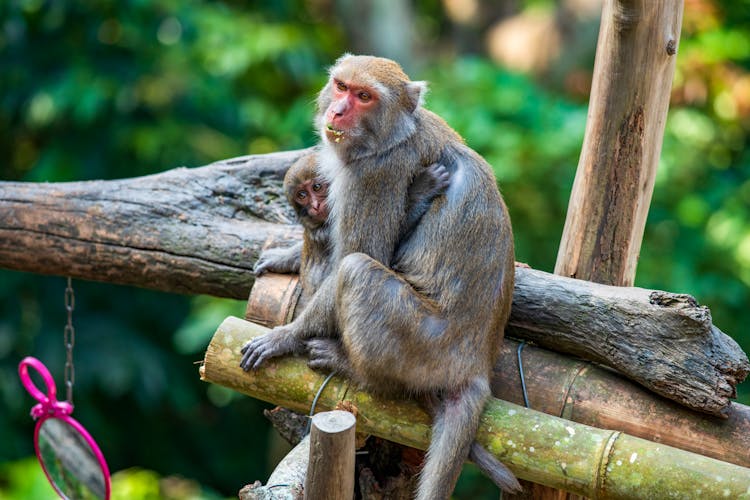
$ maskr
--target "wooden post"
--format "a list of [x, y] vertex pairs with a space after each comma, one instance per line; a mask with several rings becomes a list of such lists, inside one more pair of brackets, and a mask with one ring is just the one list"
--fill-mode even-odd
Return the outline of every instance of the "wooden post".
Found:
[[[604, 0], [584, 142], [568, 208], [567, 216], [555, 268], [556, 274], [612, 285], [630, 286], [634, 284], [635, 274], [646, 218], [652, 195], [667, 113], [683, 10], [683, 0]], [[573, 498], [561, 492], [533, 485], [536, 498], [553, 499]]]
[[307, 474], [305, 482], [305, 490], [304, 499], [309, 500], [351, 500], [354, 495], [355, 433], [356, 418], [350, 412], [335, 410], [317, 414], [313, 417], [310, 438], [310, 456]]
[[635, 272], [662, 144], [683, 11], [683, 0], [605, 0], [603, 10], [596, 55], [585, 137], [571, 196], [555, 269], [556, 274], [614, 285], [631, 286], [634, 282]]

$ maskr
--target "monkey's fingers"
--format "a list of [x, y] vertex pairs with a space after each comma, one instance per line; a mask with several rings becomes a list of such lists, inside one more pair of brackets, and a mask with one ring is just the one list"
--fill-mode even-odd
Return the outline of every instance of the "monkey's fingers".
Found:
[[269, 267], [267, 263], [265, 262], [258, 262], [254, 268], [253, 267], [253, 272], [257, 278], [258, 277], [261, 276], [267, 272]]
[[252, 339], [245, 344], [241, 349], [242, 357], [240, 362], [240, 366], [245, 372], [251, 369], [256, 370], [266, 358], [262, 358], [263, 350], [264, 352], [265, 339], [268, 335], [267, 334]]

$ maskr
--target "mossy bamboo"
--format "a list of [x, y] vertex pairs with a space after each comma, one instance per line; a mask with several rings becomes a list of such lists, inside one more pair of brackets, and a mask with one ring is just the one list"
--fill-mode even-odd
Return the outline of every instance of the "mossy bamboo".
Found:
[[[602, 430], [548, 415], [493, 398], [487, 405], [477, 439], [522, 478], [593, 498], [736, 498], [750, 495], [750, 469], [641, 439], [616, 431]], [[251, 396], [299, 411], [308, 411], [314, 395], [325, 376], [309, 369], [301, 358], [289, 357], [273, 360], [256, 372], [246, 373], [239, 368], [240, 349], [249, 338], [268, 332], [266, 328], [231, 316], [220, 325], [209, 346], [200, 372], [203, 380], [230, 388]], [[350, 408], [356, 408], [358, 430], [411, 446], [424, 449], [429, 441], [430, 424], [427, 416], [415, 402], [383, 399], [356, 389], [348, 381], [334, 377], [318, 399], [318, 411], [329, 410], [344, 402]]]

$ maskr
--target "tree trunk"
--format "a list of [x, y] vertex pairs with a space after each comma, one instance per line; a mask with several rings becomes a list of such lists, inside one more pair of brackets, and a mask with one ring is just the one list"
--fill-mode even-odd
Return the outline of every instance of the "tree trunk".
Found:
[[0, 267], [43, 274], [49, 274], [150, 288], [168, 292], [206, 294], [222, 297], [246, 298], [254, 280], [252, 266], [263, 246], [278, 241], [285, 242], [302, 237], [300, 227], [289, 225], [295, 218], [281, 187], [286, 169], [306, 150], [231, 159], [195, 169], [180, 168], [149, 176], [124, 180], [59, 183], [0, 182]]
[[720, 416], [726, 416], [730, 399], [736, 397], [735, 386], [745, 378], [749, 368], [748, 359], [736, 343], [712, 324], [709, 309], [699, 305], [692, 296], [630, 287], [615, 287], [562, 277], [553, 279], [545, 273], [528, 269], [517, 269], [517, 279], [510, 320], [506, 332], [511, 336], [533, 341], [541, 346], [579, 356], [611, 367], [657, 393], [691, 408]]
[[[593, 498], [694, 498], [697, 492], [705, 498], [736, 498], [750, 490], [750, 469], [723, 462], [641, 439], [616, 431], [600, 430], [491, 398], [487, 404], [476, 440], [512, 469], [519, 477]], [[268, 332], [265, 328], [230, 316], [220, 326], [210, 344], [200, 371], [202, 379], [298, 411], [307, 411], [324, 376], [307, 368], [303, 360], [295, 356], [270, 360], [265, 368], [247, 373], [239, 367], [240, 349], [250, 338]], [[383, 399], [358, 390], [343, 379], [333, 377], [316, 402], [321, 411], [333, 409], [342, 401], [357, 412], [358, 430], [424, 450], [429, 443], [430, 425], [428, 415], [414, 402]]]

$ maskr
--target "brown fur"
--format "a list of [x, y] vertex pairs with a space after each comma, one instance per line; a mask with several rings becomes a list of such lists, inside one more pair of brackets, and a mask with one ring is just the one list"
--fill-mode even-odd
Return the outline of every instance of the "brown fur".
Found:
[[[324, 139], [319, 159], [321, 172], [329, 181], [333, 273], [323, 283], [299, 319], [245, 345], [242, 365], [244, 369], [257, 368], [266, 359], [299, 350], [299, 345], [307, 340], [311, 366], [340, 371], [368, 389], [389, 394], [416, 394], [432, 401], [433, 435], [416, 497], [423, 500], [447, 498], [469, 453], [489, 391], [489, 376], [498, 354], [511, 303], [514, 273], [513, 240], [509, 217], [490, 168], [441, 118], [419, 106], [424, 84], [410, 81], [392, 61], [369, 57], [345, 56], [331, 70], [332, 78], [319, 95], [317, 124]], [[444, 165], [452, 176], [446, 194], [434, 200], [414, 229], [401, 241], [401, 227], [406, 215], [411, 182], [432, 163]], [[332, 96], [332, 79], [368, 86], [378, 97], [376, 105], [355, 117], [354, 125], [342, 130], [330, 130], [338, 118]], [[520, 488], [507, 468], [499, 473], [507, 490]]]
[[[295, 197], [296, 192], [309, 181], [317, 181], [328, 186], [320, 177], [317, 167], [317, 154], [313, 152], [298, 159], [289, 169], [285, 175], [283, 185], [285, 194], [304, 229], [302, 242], [287, 248], [273, 248], [265, 250], [258, 259], [254, 268], [255, 274], [259, 276], [266, 272], [285, 273], [299, 273], [302, 291], [295, 309], [295, 317], [300, 313], [331, 271], [331, 255], [330, 228], [326, 221], [310, 215]], [[399, 241], [408, 235], [415, 227], [434, 199], [445, 191], [448, 186], [448, 171], [441, 165], [433, 164], [418, 176], [411, 185], [408, 192], [407, 215], [401, 227]]]

